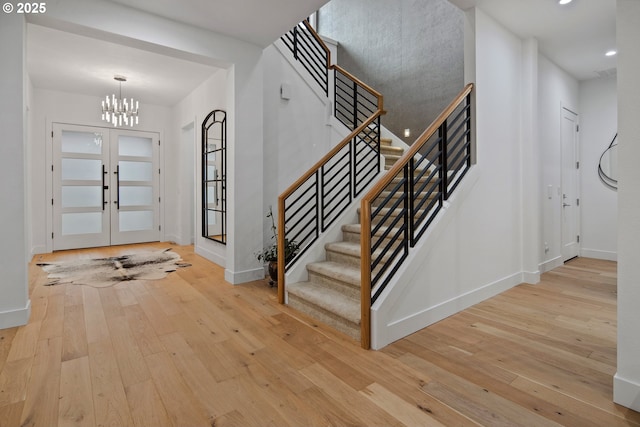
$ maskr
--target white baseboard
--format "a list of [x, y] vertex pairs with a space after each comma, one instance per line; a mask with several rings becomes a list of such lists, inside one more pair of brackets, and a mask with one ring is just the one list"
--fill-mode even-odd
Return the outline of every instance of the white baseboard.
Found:
[[31, 301], [28, 299], [26, 306], [22, 308], [15, 310], [0, 312], [0, 329], [4, 329], [14, 327], [25, 325], [27, 324], [30, 316], [31, 305]]
[[31, 252], [32, 256], [34, 255], [48, 253], [46, 245], [36, 245], [31, 248]]
[[170, 234], [165, 234], [164, 239], [164, 241], [170, 242], [174, 243], [178, 245], [182, 245], [178, 236]]
[[[244, 271], [233, 271], [225, 268], [225, 280], [233, 285], [264, 279], [265, 277], [265, 271], [263, 267], [256, 268]], [[202, 256], [210, 261], [223, 267], [226, 267], [226, 259], [220, 255], [201, 246], [195, 246], [195, 253]]]
[[194, 246], [194, 252], [199, 255], [214, 263], [223, 267], [225, 267], [226, 263], [226, 259], [218, 254], [205, 248], [201, 246]]
[[539, 270], [535, 272], [523, 272], [522, 275], [522, 282], [524, 283], [531, 284], [535, 284], [539, 283], [541, 274]]
[[636, 411], [640, 412], [640, 384], [621, 377], [617, 372], [614, 377], [613, 390], [613, 401], [616, 403]]
[[389, 344], [454, 314], [473, 305], [483, 301], [522, 283], [523, 273], [517, 273], [456, 297], [399, 320], [393, 321], [386, 325], [380, 323], [375, 310], [371, 312], [372, 335], [372, 348], [378, 350]]
[[597, 250], [596, 249], [580, 248], [580, 256], [585, 257], [613, 261], [617, 261], [617, 252]]
[[559, 255], [558, 257], [552, 259], [544, 262], [539, 265], [540, 274], [541, 273], [542, 273], [550, 271], [553, 269], [563, 265], [563, 263], [562, 259]]
[[239, 272], [235, 272], [225, 269], [225, 280], [230, 283], [234, 285], [259, 280], [265, 279], [265, 273], [264, 268], [260, 267], [262, 268], [248, 270]]

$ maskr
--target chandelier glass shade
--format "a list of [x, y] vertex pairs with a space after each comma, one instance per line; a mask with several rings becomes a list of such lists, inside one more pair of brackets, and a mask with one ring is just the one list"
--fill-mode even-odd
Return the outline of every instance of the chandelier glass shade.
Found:
[[139, 120], [138, 118], [139, 102], [134, 100], [133, 98], [122, 98], [122, 82], [127, 80], [122, 76], [115, 76], [114, 79], [119, 82], [119, 94], [118, 98], [114, 93], [110, 98], [108, 94], [102, 102], [102, 120], [110, 123], [115, 127], [128, 126], [132, 127], [138, 124]]

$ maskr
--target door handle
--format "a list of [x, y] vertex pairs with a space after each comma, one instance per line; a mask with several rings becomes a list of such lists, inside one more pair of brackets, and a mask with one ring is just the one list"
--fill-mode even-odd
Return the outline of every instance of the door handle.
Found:
[[105, 192], [109, 187], [105, 184], [105, 180], [107, 172], [105, 166], [106, 165], [102, 165], [102, 208], [103, 212], [105, 210], [105, 206], [108, 202], [106, 201]]
[[572, 205], [565, 203], [564, 204], [563, 202], [563, 207], [567, 207]]
[[119, 166], [119, 164], [116, 168], [116, 172], [115, 170], [114, 173], [116, 176], [116, 199], [114, 202], [117, 206], [118, 211], [120, 207], [119, 201], [120, 191]]

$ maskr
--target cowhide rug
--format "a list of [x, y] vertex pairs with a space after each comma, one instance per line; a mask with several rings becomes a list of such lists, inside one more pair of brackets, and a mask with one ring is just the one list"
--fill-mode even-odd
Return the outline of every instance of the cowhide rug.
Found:
[[163, 278], [178, 268], [191, 266], [183, 262], [179, 255], [169, 249], [165, 250], [127, 255], [116, 257], [43, 263], [36, 264], [42, 267], [45, 272], [49, 273], [48, 280], [45, 286], [57, 285], [65, 283], [90, 286], [97, 288], [109, 287], [124, 281], [141, 280], [155, 280]]

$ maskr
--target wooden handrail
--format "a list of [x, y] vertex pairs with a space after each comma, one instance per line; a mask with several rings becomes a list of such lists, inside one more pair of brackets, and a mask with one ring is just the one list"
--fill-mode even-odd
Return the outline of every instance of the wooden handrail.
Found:
[[469, 83], [465, 87], [449, 105], [416, 140], [410, 147], [369, 191], [362, 199], [360, 216], [361, 230], [361, 345], [365, 350], [370, 348], [371, 321], [370, 317], [371, 301], [371, 209], [372, 203], [419, 151], [447, 119], [472, 91], [474, 87], [473, 83]]
[[362, 87], [366, 90], [371, 94], [377, 98], [378, 103], [380, 110], [384, 110], [383, 107], [383, 98], [381, 94], [359, 79], [350, 73], [340, 66], [335, 64], [329, 68], [337, 70]]
[[473, 89], [473, 83], [469, 83], [465, 87], [449, 105], [417, 139], [403, 155], [395, 163], [387, 172], [370, 190], [362, 199], [362, 204], [366, 201], [372, 202], [390, 183], [393, 179], [400, 171], [418, 152], [423, 146], [433, 135], [443, 123]]

